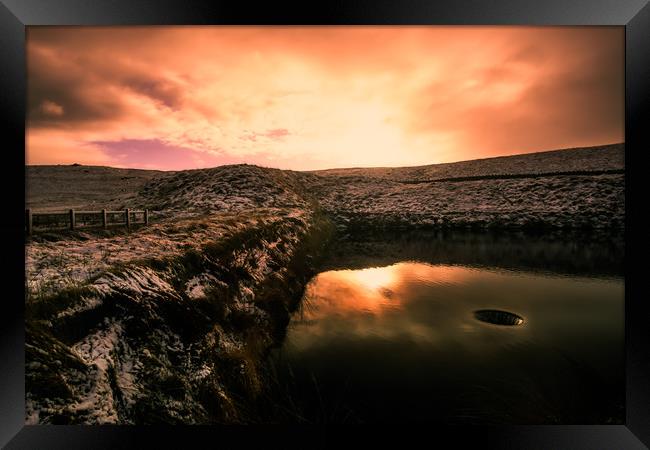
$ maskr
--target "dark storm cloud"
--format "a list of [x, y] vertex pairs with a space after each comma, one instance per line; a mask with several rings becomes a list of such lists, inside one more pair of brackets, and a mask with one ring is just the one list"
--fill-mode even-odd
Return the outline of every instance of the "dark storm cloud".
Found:
[[[60, 39], [53, 42], [45, 39], [30, 47], [28, 55], [28, 123], [34, 127], [64, 127], [75, 126], [81, 123], [88, 123], [119, 119], [133, 112], [127, 97], [129, 92], [148, 98], [158, 105], [177, 110], [182, 104], [182, 89], [176, 82], [161, 77], [149, 71], [147, 67], [127, 58], [121, 58], [113, 52], [102, 51], [101, 47], [83, 52], [78, 51], [72, 52]], [[48, 114], [42, 105], [51, 102], [63, 108], [63, 114], [57, 115]], [[64, 33], [53, 33], [58, 37]]]

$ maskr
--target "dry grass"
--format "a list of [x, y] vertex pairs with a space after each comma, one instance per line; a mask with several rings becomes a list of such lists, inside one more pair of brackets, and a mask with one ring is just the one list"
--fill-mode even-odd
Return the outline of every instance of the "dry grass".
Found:
[[611, 145], [541, 152], [526, 154], [431, 165], [412, 167], [386, 168], [366, 168], [334, 169], [312, 172], [312, 173], [325, 176], [358, 176], [380, 178], [396, 181], [403, 180], [407, 181], [430, 180], [474, 176], [488, 176], [492, 175], [549, 173], [571, 171], [595, 171], [624, 169], [624, 143]]

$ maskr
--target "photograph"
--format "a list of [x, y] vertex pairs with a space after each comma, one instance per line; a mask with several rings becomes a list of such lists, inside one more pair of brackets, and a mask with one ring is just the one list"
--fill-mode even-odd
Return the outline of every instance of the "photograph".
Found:
[[25, 425], [248, 425], [257, 424], [626, 425], [626, 31], [624, 26], [401, 25], [33, 25], [25, 27], [25, 344]]

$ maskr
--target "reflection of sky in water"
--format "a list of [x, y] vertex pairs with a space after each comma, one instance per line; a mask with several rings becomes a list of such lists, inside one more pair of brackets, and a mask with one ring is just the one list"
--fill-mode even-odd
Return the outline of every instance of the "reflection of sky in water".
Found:
[[[404, 262], [385, 267], [356, 270], [340, 270], [321, 273], [308, 285], [301, 310], [293, 318], [284, 348], [285, 352], [296, 357], [304, 353], [316, 354], [325, 348], [329, 352], [351, 345], [368, 349], [386, 344], [415, 345], [422, 348], [428, 356], [443, 353], [486, 358], [492, 353], [515, 347], [526, 349], [533, 346], [559, 350], [563, 353], [587, 361], [593, 366], [607, 368], [612, 362], [602, 355], [622, 353], [623, 333], [623, 279], [605, 279], [545, 276], [521, 272], [476, 269], [467, 267]], [[524, 317], [525, 324], [515, 327], [504, 327], [478, 321], [473, 314], [478, 309], [497, 309], [512, 312]]]

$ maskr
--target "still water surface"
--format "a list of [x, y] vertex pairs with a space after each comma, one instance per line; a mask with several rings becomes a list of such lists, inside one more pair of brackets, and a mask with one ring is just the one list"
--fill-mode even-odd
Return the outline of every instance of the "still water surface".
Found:
[[[552, 274], [488, 267], [436, 264], [414, 261], [404, 261], [388, 265], [351, 270], [331, 270], [320, 273], [308, 284], [301, 307], [293, 317], [283, 345], [274, 356], [275, 365], [295, 419], [311, 422], [367, 422], [436, 421], [446, 423], [621, 423], [623, 419], [624, 311], [624, 285], [622, 276], [584, 276]], [[516, 314], [510, 325], [492, 324], [484, 309]]]

